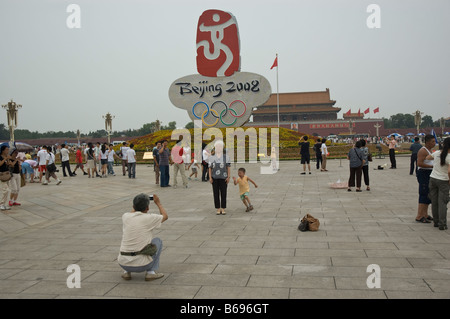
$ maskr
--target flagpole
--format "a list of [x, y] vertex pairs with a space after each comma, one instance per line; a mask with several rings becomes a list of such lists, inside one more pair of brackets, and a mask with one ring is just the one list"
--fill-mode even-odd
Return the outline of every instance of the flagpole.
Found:
[[277, 77], [277, 112], [278, 124], [278, 128], [280, 127], [279, 110], [279, 90], [278, 73], [278, 54], [276, 54], [277, 68], [276, 79]]

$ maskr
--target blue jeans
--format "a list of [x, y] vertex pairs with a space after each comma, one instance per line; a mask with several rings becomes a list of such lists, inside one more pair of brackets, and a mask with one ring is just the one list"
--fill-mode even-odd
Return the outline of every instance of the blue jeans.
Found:
[[136, 164], [136, 162], [132, 162], [134, 163], [128, 163], [128, 174], [129, 178], [135, 178]]
[[156, 272], [159, 268], [159, 261], [162, 248], [162, 242], [160, 238], [154, 237], [151, 242], [157, 246], [157, 250], [156, 254], [152, 256], [153, 261], [147, 265], [139, 266], [124, 266], [119, 264], [125, 271], [130, 272], [138, 272], [136, 273], [147, 271], [154, 271]]
[[160, 185], [161, 187], [165, 187], [165, 186], [169, 185], [169, 181], [170, 177], [169, 172], [169, 166], [167, 165], [160, 165]]
[[108, 162], [108, 174], [114, 175], [115, 173], [113, 169], [113, 166], [114, 162]]

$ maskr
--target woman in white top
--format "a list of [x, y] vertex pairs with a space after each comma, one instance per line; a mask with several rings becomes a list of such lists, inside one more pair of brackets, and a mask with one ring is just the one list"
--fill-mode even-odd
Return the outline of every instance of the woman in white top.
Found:
[[326, 165], [328, 152], [326, 144], [326, 138], [322, 139], [321, 151], [322, 159], [322, 164], [321, 171], [329, 171], [326, 169]]
[[51, 147], [47, 146], [46, 166], [46, 173], [45, 178], [46, 180], [41, 184], [43, 185], [47, 185], [50, 180], [50, 176], [57, 180], [57, 185], [61, 184], [61, 180], [59, 180], [55, 173], [56, 171], [55, 159], [55, 155], [51, 152]]
[[444, 140], [444, 141], [442, 150], [437, 151], [432, 154], [427, 156], [427, 160], [430, 160], [434, 159], [434, 165], [430, 176], [429, 189], [429, 193], [432, 204], [432, 213], [435, 227], [439, 227], [440, 230], [444, 230], [448, 229], [447, 224], [447, 204], [449, 200], [450, 166], [450, 156], [449, 152], [450, 144], [450, 136]]

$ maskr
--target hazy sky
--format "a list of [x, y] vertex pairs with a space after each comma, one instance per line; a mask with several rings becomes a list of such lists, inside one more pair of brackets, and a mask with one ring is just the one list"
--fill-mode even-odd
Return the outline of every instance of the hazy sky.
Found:
[[[412, 113], [418, 108], [435, 119], [450, 115], [450, 1], [446, 0], [311, 0], [307, 1], [267, 0], [250, 1], [178, 0], [155, 1], [131, 0], [0, 0], [0, 104], [5, 104], [12, 98], [24, 107], [18, 111], [19, 128], [39, 131], [80, 130], [84, 133], [104, 128], [103, 115], [110, 111], [116, 117], [113, 121], [113, 130], [136, 128], [158, 119], [165, 124], [175, 120], [180, 128], [190, 121], [186, 111], [177, 108], [169, 102], [168, 91], [171, 82], [183, 76], [196, 73], [196, 29], [199, 16], [207, 9], [218, 9], [230, 12], [236, 17], [239, 27], [241, 51], [241, 71], [259, 73], [267, 78], [276, 93], [276, 71], [269, 69], [279, 53], [279, 92], [318, 91], [330, 88], [331, 97], [342, 110], [339, 117], [350, 108], [354, 110], [379, 107], [381, 116], [387, 117], [397, 113]], [[66, 24], [68, 5], [73, 3], [81, 6], [81, 29], [69, 29]], [[368, 29], [366, 22], [370, 14], [365, 11], [372, 2], [381, 7], [381, 29]], [[6, 111], [0, 109], [0, 123], [6, 123]]]

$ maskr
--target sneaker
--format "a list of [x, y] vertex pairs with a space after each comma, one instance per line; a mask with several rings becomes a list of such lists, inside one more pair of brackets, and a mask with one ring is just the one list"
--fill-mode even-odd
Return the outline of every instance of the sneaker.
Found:
[[0, 208], [0, 210], [11, 210], [11, 208], [4, 205], [1, 205]]
[[88, 175], [88, 173], [84, 172], [83, 175]]
[[304, 175], [307, 173], [305, 172], [300, 173], [303, 175]]
[[43, 183], [42, 181], [42, 185], [48, 185], [48, 182], [44, 181]]
[[9, 202], [9, 206], [13, 206], [14, 204], [14, 202], [10, 201]]
[[60, 185], [62, 181], [60, 180], [58, 180], [56, 185]]
[[226, 212], [224, 210], [220, 213], [223, 215], [226, 215]]
[[245, 212], [249, 212], [249, 207], [247, 207], [245, 211]]
[[249, 211], [253, 210], [254, 209], [252, 205], [249, 206]]
[[189, 178], [187, 179], [191, 181], [192, 180], [191, 177], [187, 177]]
[[130, 272], [125, 272], [121, 277], [125, 280], [130, 280], [132, 279], [131, 274]]
[[152, 274], [146, 273], [145, 277], [145, 281], [150, 281], [158, 279], [163, 277], [165, 275], [161, 273], [158, 273]]
[[16, 206], [21, 206], [21, 204], [17, 202], [14, 202], [13, 205]]

